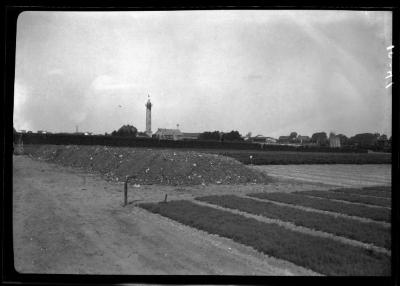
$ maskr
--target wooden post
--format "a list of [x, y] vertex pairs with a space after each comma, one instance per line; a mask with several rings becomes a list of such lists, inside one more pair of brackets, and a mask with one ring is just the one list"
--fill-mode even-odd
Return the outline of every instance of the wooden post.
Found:
[[164, 201], [166, 204], [167, 200], [167, 194], [165, 194], [165, 198]]
[[128, 205], [127, 204], [127, 198], [128, 200], [127, 196], [128, 184], [127, 185], [128, 181], [128, 178], [126, 178], [126, 180], [124, 184], [124, 206]]

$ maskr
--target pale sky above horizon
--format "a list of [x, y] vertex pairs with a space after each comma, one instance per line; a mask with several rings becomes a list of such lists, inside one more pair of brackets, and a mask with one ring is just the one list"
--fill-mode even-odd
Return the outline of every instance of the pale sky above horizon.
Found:
[[17, 130], [45, 130], [55, 132], [74, 132], [77, 124], [80, 130], [103, 134], [110, 133], [125, 124], [132, 124], [141, 131], [145, 131], [145, 104], [149, 93], [152, 101], [152, 131], [162, 128], [175, 128], [178, 123], [182, 132], [225, 131], [237, 130], [243, 135], [249, 132], [275, 137], [295, 131], [300, 134], [309, 136], [320, 131], [341, 133], [349, 136], [366, 132], [391, 134], [391, 87], [385, 88], [390, 80], [385, 78], [390, 70], [387, 47], [392, 45], [392, 13], [384, 11], [307, 11], [217, 10], [213, 11], [147, 11], [125, 12], [24, 12], [18, 17], [17, 31], [14, 106], [14, 125]]

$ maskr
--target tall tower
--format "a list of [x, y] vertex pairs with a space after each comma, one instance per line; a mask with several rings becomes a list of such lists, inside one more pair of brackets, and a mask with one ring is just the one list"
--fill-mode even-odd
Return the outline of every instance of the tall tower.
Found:
[[145, 103], [146, 111], [146, 129], [145, 133], [150, 137], [152, 136], [151, 125], [151, 111], [152, 103], [150, 101], [150, 97], [148, 94], [148, 100], [146, 104]]

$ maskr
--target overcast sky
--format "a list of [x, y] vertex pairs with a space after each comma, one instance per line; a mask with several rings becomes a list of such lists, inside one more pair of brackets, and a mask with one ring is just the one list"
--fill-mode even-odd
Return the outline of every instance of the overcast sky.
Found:
[[17, 30], [14, 111], [14, 124], [16, 129], [74, 132], [77, 124], [80, 131], [90, 131], [96, 133], [109, 133], [125, 124], [132, 124], [141, 131], [145, 131], [145, 103], [149, 93], [152, 101], [152, 130], [159, 128], [175, 128], [178, 123], [182, 132], [225, 131], [237, 130], [244, 136], [247, 132], [275, 137], [288, 134], [292, 131], [309, 136], [318, 131], [342, 133], [348, 136], [364, 132], [377, 132], [391, 135], [391, 88], [385, 88], [390, 80], [385, 78], [390, 68], [387, 47], [392, 45], [391, 12], [356, 11], [230, 11], [98, 12], [25, 12], [19, 16]]

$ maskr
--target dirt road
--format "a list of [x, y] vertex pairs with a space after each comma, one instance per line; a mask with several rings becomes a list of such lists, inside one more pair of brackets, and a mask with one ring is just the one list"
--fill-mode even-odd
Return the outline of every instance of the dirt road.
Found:
[[[17, 271], [25, 273], [46, 273], [133, 274], [182, 274], [247, 275], [311, 275], [315, 273], [287, 262], [271, 258], [230, 240], [187, 227], [163, 217], [149, 213], [134, 206], [136, 200], [163, 199], [165, 193], [170, 193], [172, 198], [189, 197], [204, 191], [204, 188], [174, 190], [170, 187], [149, 186], [138, 188], [131, 204], [126, 207], [121, 207], [122, 185], [105, 181], [97, 175], [84, 173], [78, 170], [33, 160], [26, 156], [14, 156], [13, 187], [13, 205], [14, 247], [15, 266]], [[221, 186], [221, 190], [233, 189]]]

